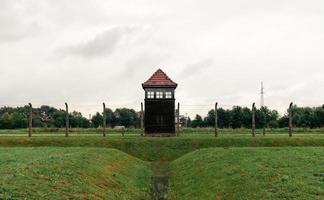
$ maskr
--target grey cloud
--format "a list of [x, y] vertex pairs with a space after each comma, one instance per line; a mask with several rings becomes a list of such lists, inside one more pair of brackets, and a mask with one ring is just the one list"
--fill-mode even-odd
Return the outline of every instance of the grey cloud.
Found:
[[193, 64], [188, 65], [182, 72], [180, 76], [186, 78], [195, 75], [197, 75], [202, 72], [206, 70], [212, 66], [213, 64], [213, 60], [211, 59], [206, 59], [202, 60]]
[[122, 76], [128, 75], [133, 76], [135, 75], [141, 77], [144, 76], [142, 75], [148, 73], [148, 76], [151, 72], [152, 73], [159, 68], [163, 68], [163, 62], [168, 59], [168, 55], [166, 54], [161, 54], [149, 52], [144, 52], [137, 55], [132, 58], [126, 63], [124, 71], [119, 75]]
[[117, 27], [115, 27], [107, 30], [102, 33], [99, 34], [89, 41], [71, 46], [65, 47], [59, 50], [59, 53], [63, 55], [71, 55], [80, 56], [86, 58], [93, 58], [95, 57], [111, 55], [115, 50], [121, 40], [127, 35], [133, 32], [136, 28], [121, 26]]
[[36, 35], [40, 30], [40, 26], [35, 22], [32, 22], [32, 23], [24, 25], [18, 26], [13, 25], [9, 26], [4, 26], [0, 25], [1, 26], [0, 39], [1, 42], [12, 42], [22, 40], [22, 39]]
[[[303, 1], [299, 0], [269, 1], [248, 0], [243, 2], [238, 0], [201, 1], [195, 0], [164, 1], [138, 0], [114, 1], [95, 0], [91, 1], [85, 0], [72, 1], [68, 0], [0, 0], [0, 78], [5, 84], [0, 84], [1, 99], [0, 104], [6, 105], [33, 102], [60, 104], [66, 101], [78, 104], [98, 104], [107, 98], [111, 105], [128, 103], [134, 108], [138, 108], [138, 103], [143, 99], [143, 91], [140, 84], [160, 66], [179, 85], [176, 98], [183, 104], [212, 105], [215, 100], [230, 107], [235, 104], [244, 105], [259, 100], [260, 80], [263, 80], [266, 88], [265, 103], [272, 107], [286, 107], [290, 100], [310, 105], [314, 105], [324, 99], [324, 92], [322, 77], [316, 78], [324, 73], [323, 62], [324, 42], [323, 35], [324, 18], [323, 9], [324, 1], [318, 0]], [[94, 113], [98, 107], [78, 108], [83, 114]], [[181, 109], [191, 115], [198, 113], [205, 116], [206, 110], [190, 110]], [[311, 80], [320, 80], [312, 84]]]
[[24, 16], [28, 13], [25, 12], [25, 6], [22, 5], [16, 2], [12, 1], [2, 0], [0, 6], [0, 42], [9, 42], [18, 41], [27, 37], [33, 36], [39, 32], [41, 28], [38, 22], [29, 16]]

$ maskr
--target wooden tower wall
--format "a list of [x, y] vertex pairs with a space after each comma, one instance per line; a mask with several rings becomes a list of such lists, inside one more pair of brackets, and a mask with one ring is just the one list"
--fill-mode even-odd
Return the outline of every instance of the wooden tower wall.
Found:
[[152, 134], [153, 135], [164, 135], [168, 134], [173, 135], [175, 134], [175, 100], [173, 99], [145, 99], [145, 133], [148, 135]]

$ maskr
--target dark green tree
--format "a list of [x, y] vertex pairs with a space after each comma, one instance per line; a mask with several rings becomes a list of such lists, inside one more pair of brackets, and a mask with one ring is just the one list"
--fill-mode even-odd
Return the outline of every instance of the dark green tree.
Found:
[[235, 129], [237, 128], [241, 128], [242, 126], [242, 108], [239, 106], [234, 106], [231, 113], [231, 127]]
[[97, 111], [96, 115], [93, 116], [91, 120], [92, 124], [92, 126], [95, 128], [99, 128], [97, 127], [102, 126], [103, 118], [103, 116], [98, 112]]
[[203, 120], [201, 116], [197, 114], [198, 115], [196, 115], [194, 120], [192, 120], [191, 125], [193, 128], [200, 127], [204, 126], [203, 125]]

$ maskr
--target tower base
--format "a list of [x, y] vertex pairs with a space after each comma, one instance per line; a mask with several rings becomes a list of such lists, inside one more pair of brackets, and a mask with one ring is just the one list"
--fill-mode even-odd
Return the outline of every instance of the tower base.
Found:
[[145, 136], [150, 137], [175, 137], [176, 135], [176, 133], [145, 133]]

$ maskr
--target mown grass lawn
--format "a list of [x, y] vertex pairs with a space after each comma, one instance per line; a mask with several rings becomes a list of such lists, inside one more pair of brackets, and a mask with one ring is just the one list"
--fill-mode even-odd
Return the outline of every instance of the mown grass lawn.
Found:
[[195, 151], [173, 161], [170, 168], [171, 186], [171, 199], [205, 200], [226, 199], [253, 199], [257, 200], [262, 199], [324, 199], [324, 177], [314, 176], [317, 173], [324, 173], [324, 147], [276, 147], [270, 148], [266, 147], [248, 148], [243, 148], [209, 148]]
[[245, 134], [225, 134], [215, 137], [211, 134], [195, 134], [191, 135], [185, 134], [179, 137], [169, 137], [165, 138], [161, 137], [154, 138], [150, 137], [132, 136], [109, 135], [106, 137], [99, 135], [84, 136], [86, 135], [72, 135], [68, 137], [51, 135], [53, 136], [34, 136], [30, 138], [25, 136], [0, 136], [0, 147], [33, 147], [40, 146], [63, 147], [102, 147], [118, 149], [126, 153], [146, 161], [165, 160], [173, 160], [185, 154], [201, 148], [216, 147], [275, 147], [298, 146], [324, 146], [324, 134], [297, 134], [290, 138], [287, 134], [271, 134], [265, 136], [259, 135], [255, 137]]
[[51, 200], [60, 199], [108, 199], [114, 200], [127, 199], [131, 200], [136, 199], [149, 199], [149, 184], [151, 173], [149, 163], [133, 157], [115, 149], [97, 148], [70, 148], [48, 147], [26, 147], [22, 148], [0, 148], [0, 199], [4, 200], [7, 199], [47, 199]]

